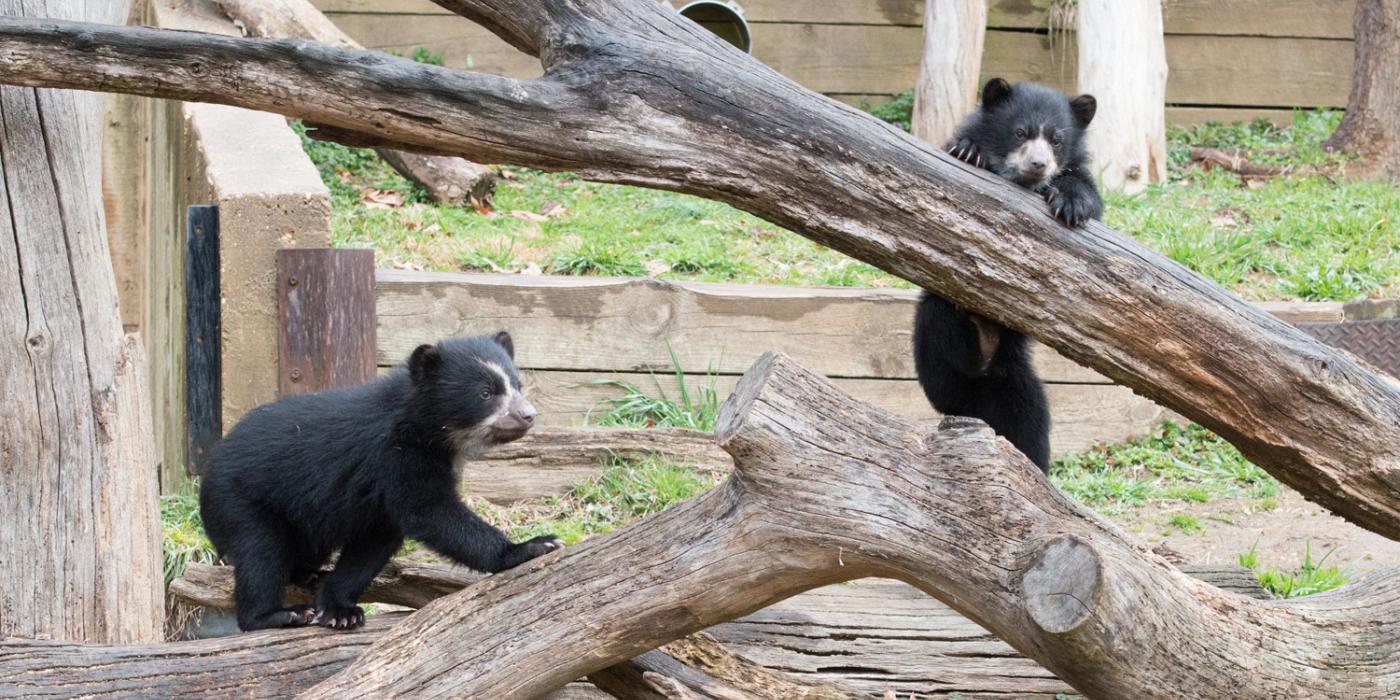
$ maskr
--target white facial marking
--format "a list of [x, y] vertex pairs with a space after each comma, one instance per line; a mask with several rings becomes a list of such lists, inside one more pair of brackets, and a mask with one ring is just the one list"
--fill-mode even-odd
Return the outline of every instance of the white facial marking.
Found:
[[459, 454], [469, 459], [479, 456], [490, 443], [489, 437], [492, 426], [510, 410], [513, 400], [520, 393], [510, 380], [508, 373], [498, 364], [484, 360], [478, 360], [486, 369], [496, 374], [507, 392], [496, 399], [496, 406], [494, 412], [472, 428], [452, 430], [450, 436]]
[[[1042, 136], [1023, 142], [1006, 156], [1005, 166], [1012, 179], [1024, 186], [1034, 186], [1055, 176], [1058, 170], [1058, 164], [1056, 160], [1053, 145]], [[1043, 164], [1043, 170], [1038, 170], [1033, 166], [1037, 163]]]

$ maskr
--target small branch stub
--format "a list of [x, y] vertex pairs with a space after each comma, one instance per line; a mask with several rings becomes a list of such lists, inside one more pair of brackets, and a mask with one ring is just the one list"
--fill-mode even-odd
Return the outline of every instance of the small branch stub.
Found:
[[1073, 631], [1092, 615], [1096, 607], [1102, 579], [1102, 563], [1098, 554], [1089, 543], [1073, 535], [1065, 535], [1052, 540], [1041, 548], [1036, 557], [1037, 561], [1026, 574], [1022, 582], [1022, 590], [1028, 613], [1040, 629], [1053, 634], [1061, 634]]

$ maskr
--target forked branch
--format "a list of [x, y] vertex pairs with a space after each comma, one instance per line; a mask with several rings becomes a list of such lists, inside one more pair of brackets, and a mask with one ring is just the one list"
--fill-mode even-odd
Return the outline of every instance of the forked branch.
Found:
[[708, 626], [742, 615], [809, 588], [857, 577], [880, 576], [905, 580], [969, 616], [1091, 697], [1174, 698], [1194, 695], [1245, 699], [1300, 695], [1390, 699], [1400, 692], [1400, 578], [1392, 570], [1367, 576], [1338, 591], [1290, 601], [1261, 601], [1227, 593], [1187, 576], [1055, 490], [1027, 460], [978, 421], [950, 418], [931, 436], [909, 421], [860, 403], [783, 356], [767, 355], [746, 375], [721, 411], [719, 437], [736, 462], [736, 472], [721, 488], [640, 523], [486, 580], [426, 605], [411, 621], [390, 631], [354, 665], [307, 692], [306, 697], [386, 696], [424, 690], [458, 697], [529, 698]]

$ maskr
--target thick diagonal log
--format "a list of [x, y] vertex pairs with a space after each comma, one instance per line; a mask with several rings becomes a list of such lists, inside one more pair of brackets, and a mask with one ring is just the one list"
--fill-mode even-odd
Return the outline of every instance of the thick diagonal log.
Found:
[[[428, 155], [380, 148], [377, 154], [401, 175], [424, 188], [433, 202], [451, 205], [489, 204], [495, 190], [496, 172], [488, 166], [453, 157]], [[307, 0], [216, 0], [221, 8], [252, 35], [267, 38], [295, 38], [312, 40], [331, 46], [353, 50], [363, 50], [362, 46], [338, 27]]]
[[541, 59], [546, 75], [530, 82], [463, 72], [295, 41], [262, 41], [76, 23], [9, 19], [0, 21], [0, 82], [64, 87], [233, 104], [301, 118], [359, 142], [581, 173], [590, 179], [672, 189], [725, 201], [816, 241], [894, 273], [1041, 340], [1058, 351], [1217, 431], [1273, 475], [1339, 515], [1388, 537], [1400, 538], [1400, 392], [1353, 361], [1239, 300], [1174, 262], [1097, 223], [1072, 231], [1051, 220], [1042, 201], [985, 172], [972, 171], [888, 125], [802, 88], [651, 0], [578, 0], [566, 3], [495, 0], [437, 0]]
[[809, 587], [875, 575], [907, 581], [970, 617], [1092, 698], [1230, 697], [1243, 700], [1291, 696], [1394, 698], [1400, 689], [1400, 572], [1390, 570], [1366, 576], [1337, 591], [1289, 601], [1262, 601], [1224, 592], [1189, 577], [1060, 493], [1021, 455], [977, 420], [948, 419], [930, 436], [919, 425], [860, 403], [782, 355], [767, 355], [747, 374], [721, 411], [718, 438], [737, 463], [733, 476], [719, 489], [622, 530], [492, 577], [424, 606], [411, 622], [392, 629], [353, 666], [307, 691], [307, 698], [425, 694], [462, 697], [529, 698], [723, 620], [738, 617]]

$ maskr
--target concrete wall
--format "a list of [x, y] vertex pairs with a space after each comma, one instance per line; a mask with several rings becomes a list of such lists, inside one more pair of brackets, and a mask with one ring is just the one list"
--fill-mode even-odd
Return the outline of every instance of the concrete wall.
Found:
[[[184, 390], [185, 208], [197, 204], [219, 204], [221, 221], [222, 365], [223, 424], [226, 430], [248, 409], [277, 397], [277, 314], [275, 251], [285, 247], [327, 247], [330, 243], [330, 195], [283, 117], [224, 106], [124, 97], [113, 100], [109, 116], [104, 182], [107, 187], [107, 209], [114, 222], [110, 236], [124, 325], [143, 334], [147, 348], [163, 492], [177, 489], [186, 469]], [[133, 20], [162, 27], [238, 35], [238, 31], [209, 0], [153, 0]]]

